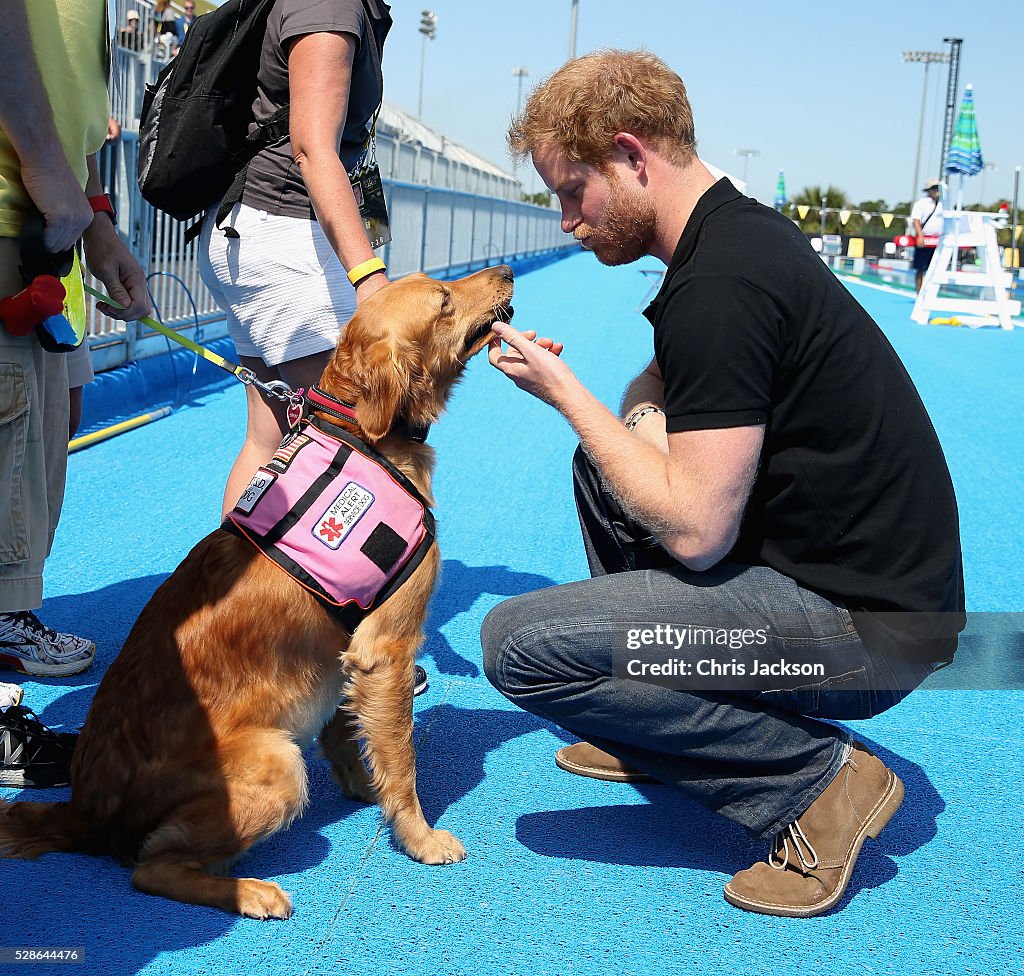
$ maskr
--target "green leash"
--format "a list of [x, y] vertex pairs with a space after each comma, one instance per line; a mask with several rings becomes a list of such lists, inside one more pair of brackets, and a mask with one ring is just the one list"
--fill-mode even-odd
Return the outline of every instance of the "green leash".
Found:
[[[295, 395], [289, 386], [280, 380], [272, 380], [266, 383], [260, 381], [252, 370], [233, 363], [192, 340], [165, 326], [149, 315], [138, 319], [146, 326], [181, 345], [209, 362], [230, 373], [247, 386], [255, 386], [265, 395], [284, 402], [292, 401]], [[85, 291], [90, 295], [116, 308], [126, 307], [107, 295], [84, 284]]]

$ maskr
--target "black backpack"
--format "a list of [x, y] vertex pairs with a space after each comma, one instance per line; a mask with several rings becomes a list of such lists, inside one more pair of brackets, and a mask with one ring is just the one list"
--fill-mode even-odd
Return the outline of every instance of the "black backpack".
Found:
[[268, 17], [275, 0], [228, 0], [221, 7], [194, 20], [177, 55], [161, 72], [155, 84], [147, 86], [141, 114], [139, 137], [138, 182], [143, 197], [156, 208], [182, 221], [201, 213], [233, 190], [236, 195], [227, 208], [239, 198], [248, 164], [260, 149], [288, 133], [288, 106], [276, 112], [250, 136], [247, 131], [254, 120], [252, 107], [256, 97], [257, 74]]

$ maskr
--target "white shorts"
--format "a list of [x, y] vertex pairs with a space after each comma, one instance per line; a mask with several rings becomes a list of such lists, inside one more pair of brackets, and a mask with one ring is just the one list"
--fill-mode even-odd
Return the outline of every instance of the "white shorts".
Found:
[[[215, 209], [207, 214], [200, 240], [200, 275], [219, 306], [226, 312], [228, 329], [239, 355], [262, 359], [270, 367], [335, 348], [339, 335], [355, 311], [355, 293], [345, 271], [317, 221], [276, 215], [237, 203], [218, 231], [215, 227]], [[238, 232], [238, 238], [226, 238], [222, 229], [231, 226]]]

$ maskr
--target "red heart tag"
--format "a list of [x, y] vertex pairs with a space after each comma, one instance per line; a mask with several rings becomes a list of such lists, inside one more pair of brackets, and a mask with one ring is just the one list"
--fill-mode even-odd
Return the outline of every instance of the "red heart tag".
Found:
[[287, 410], [287, 419], [290, 428], [295, 428], [299, 423], [302, 418], [303, 412], [303, 401], [299, 398], [290, 400]]

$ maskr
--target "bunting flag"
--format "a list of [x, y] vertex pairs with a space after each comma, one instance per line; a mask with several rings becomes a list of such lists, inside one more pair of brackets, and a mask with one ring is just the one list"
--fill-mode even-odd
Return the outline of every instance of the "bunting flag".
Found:
[[880, 215], [884, 225], [887, 230], [889, 228], [894, 218], [894, 214], [890, 213], [884, 213]]
[[806, 219], [810, 209], [809, 205], [797, 205], [797, 210], [800, 220]]
[[841, 223], [844, 227], [852, 215], [852, 211], [848, 210], [838, 210], [839, 216]]

